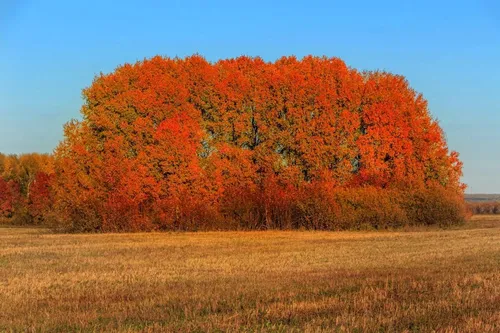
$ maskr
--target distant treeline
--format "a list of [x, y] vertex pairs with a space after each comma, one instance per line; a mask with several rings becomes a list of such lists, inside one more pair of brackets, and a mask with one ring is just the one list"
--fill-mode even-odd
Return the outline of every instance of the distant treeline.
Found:
[[83, 91], [82, 121], [70, 121], [64, 128], [64, 138], [52, 156], [42, 155], [3, 156], [0, 205], [2, 214], [20, 222], [49, 224], [66, 230], [96, 232], [119, 231], [244, 229], [283, 229], [298, 228], [336, 230], [369, 227], [379, 228], [434, 224], [447, 225], [461, 223], [466, 215], [461, 178], [463, 166], [456, 152], [449, 151], [441, 128], [429, 113], [425, 99], [411, 88], [404, 77], [383, 72], [361, 72], [348, 67], [341, 59], [309, 56], [302, 59], [283, 57], [273, 62], [266, 62], [259, 58], [241, 57], [211, 63], [197, 55], [183, 59], [159, 57], [121, 66], [112, 73], [97, 76], [91, 86]]
[[468, 202], [474, 202], [472, 203], [479, 202], [495, 202], [500, 201], [500, 194], [465, 194], [465, 200]]
[[470, 211], [474, 214], [480, 215], [483, 214], [489, 215], [494, 214], [500, 214], [500, 201], [495, 201], [497, 202], [468, 202], [467, 204]]

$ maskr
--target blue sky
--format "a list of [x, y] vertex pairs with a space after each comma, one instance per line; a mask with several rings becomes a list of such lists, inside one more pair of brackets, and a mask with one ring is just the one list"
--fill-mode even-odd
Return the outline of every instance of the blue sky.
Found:
[[469, 186], [469, 193], [500, 193], [500, 6], [493, 1], [278, 1], [177, 1], [45, 1], [0, 0], [0, 153], [51, 152], [62, 138], [62, 126], [68, 120], [79, 117], [81, 103], [81, 89], [90, 85], [94, 76], [100, 72], [110, 72], [119, 65], [160, 54], [166, 56], [184, 56], [198, 53], [213, 61], [241, 55], [260, 56], [270, 61], [284, 55], [303, 56], [309, 54], [341, 57], [349, 66], [364, 70], [380, 69], [405, 75], [412, 86], [428, 100], [431, 113], [438, 119], [446, 134], [450, 148], [459, 151], [464, 164], [464, 180]]

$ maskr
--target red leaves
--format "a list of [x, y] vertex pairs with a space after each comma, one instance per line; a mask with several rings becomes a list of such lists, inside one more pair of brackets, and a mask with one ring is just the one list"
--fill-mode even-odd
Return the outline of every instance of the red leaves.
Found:
[[14, 208], [16, 201], [19, 197], [18, 188], [15, 183], [6, 181], [0, 177], [0, 217], [10, 217], [14, 212]]
[[32, 217], [37, 221], [41, 221], [44, 219], [44, 215], [52, 210], [54, 202], [54, 197], [52, 189], [54, 178], [54, 174], [47, 174], [43, 172], [38, 172], [31, 186], [28, 200], [29, 204], [29, 211]]

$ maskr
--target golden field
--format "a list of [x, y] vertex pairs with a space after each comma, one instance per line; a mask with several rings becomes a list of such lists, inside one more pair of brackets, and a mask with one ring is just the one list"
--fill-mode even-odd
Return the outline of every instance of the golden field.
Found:
[[0, 331], [13, 332], [242, 332], [294, 331], [317, 332], [500, 332], [500, 217], [484, 216], [474, 218], [463, 227], [445, 230], [419, 229], [400, 231], [334, 232], [289, 231], [107, 234], [54, 234], [44, 229], [30, 228], [0, 227]]

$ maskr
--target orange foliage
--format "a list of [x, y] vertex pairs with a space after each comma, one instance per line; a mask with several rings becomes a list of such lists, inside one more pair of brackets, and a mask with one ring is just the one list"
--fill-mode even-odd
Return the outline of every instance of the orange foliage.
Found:
[[[54, 196], [58, 218], [64, 226], [78, 230], [101, 231], [174, 229], [269, 228], [308, 228], [325, 229], [358, 228], [365, 224], [378, 227], [387, 227], [415, 223], [455, 223], [462, 219], [463, 193], [464, 185], [460, 183], [461, 165], [456, 152], [449, 152], [441, 128], [428, 112], [426, 101], [410, 87], [403, 77], [383, 72], [361, 73], [347, 67], [341, 59], [309, 57], [299, 60], [294, 57], [284, 57], [271, 64], [258, 58], [241, 57], [210, 63], [198, 55], [182, 59], [155, 58], [119, 67], [114, 73], [97, 76], [92, 85], [84, 91], [83, 120], [70, 122], [65, 129], [65, 139], [56, 150]], [[423, 218], [421, 212], [427, 208], [430, 200], [451, 208], [448, 216], [441, 216], [434, 210]]]

